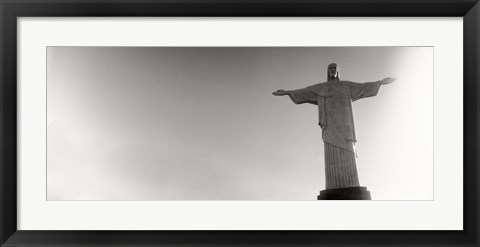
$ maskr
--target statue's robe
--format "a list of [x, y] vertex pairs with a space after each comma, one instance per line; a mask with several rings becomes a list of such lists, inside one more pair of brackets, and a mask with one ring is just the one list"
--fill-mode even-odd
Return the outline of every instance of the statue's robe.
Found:
[[292, 101], [297, 104], [309, 103], [318, 105], [319, 123], [322, 129], [322, 138], [325, 143], [325, 156], [326, 178], [327, 189], [359, 186], [358, 176], [355, 159], [355, 146], [356, 141], [355, 130], [352, 107], [352, 102], [362, 98], [375, 96], [379, 90], [380, 86], [379, 82], [358, 83], [347, 81], [328, 81], [330, 82], [320, 83], [301, 89], [289, 91], [289, 95]]

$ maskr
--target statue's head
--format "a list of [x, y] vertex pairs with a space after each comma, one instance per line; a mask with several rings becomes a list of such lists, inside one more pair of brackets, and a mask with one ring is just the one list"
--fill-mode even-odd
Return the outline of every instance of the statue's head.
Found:
[[327, 72], [327, 81], [339, 81], [339, 68], [337, 64], [336, 63], [332, 63], [328, 65]]

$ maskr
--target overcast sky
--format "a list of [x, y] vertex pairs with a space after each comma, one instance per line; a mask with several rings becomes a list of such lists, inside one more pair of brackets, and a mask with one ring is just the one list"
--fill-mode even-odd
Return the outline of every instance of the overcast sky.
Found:
[[340, 66], [340, 79], [358, 82], [376, 81], [386, 77], [397, 77], [396, 83], [382, 86], [377, 97], [362, 99], [353, 103], [356, 128], [358, 157], [357, 164], [361, 186], [366, 186], [375, 200], [433, 200], [433, 47], [209, 47], [47, 47], [47, 200], [315, 200], [320, 190], [325, 189], [323, 145], [316, 106], [307, 104], [295, 105], [287, 96], [275, 97], [271, 93], [278, 89], [297, 89], [325, 81], [327, 64], [334, 62]]

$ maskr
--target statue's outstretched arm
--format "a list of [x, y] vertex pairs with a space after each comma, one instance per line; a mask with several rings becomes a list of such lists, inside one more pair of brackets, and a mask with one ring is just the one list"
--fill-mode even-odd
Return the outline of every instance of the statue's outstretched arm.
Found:
[[352, 101], [355, 101], [359, 99], [376, 96], [380, 88], [380, 86], [392, 83], [397, 79], [389, 77], [388, 77], [381, 80], [373, 82], [360, 83], [350, 82], [350, 87], [351, 97]]
[[292, 101], [296, 104], [301, 104], [306, 103], [317, 104], [317, 95], [308, 87], [306, 88], [294, 90], [284, 90], [282, 89], [272, 93], [274, 94], [272, 95], [279, 96], [288, 95]]

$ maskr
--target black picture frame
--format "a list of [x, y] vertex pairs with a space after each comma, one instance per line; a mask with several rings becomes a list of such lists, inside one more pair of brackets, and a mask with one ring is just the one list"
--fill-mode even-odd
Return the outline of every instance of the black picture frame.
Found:
[[[1, 175], [0, 180], [0, 246], [288, 246], [428, 246], [479, 246], [479, 208], [478, 131], [480, 36], [480, 5], [478, 0], [304, 0], [294, 1], [278, 0], [244, 1], [232, 0], [161, 0], [157, 1], [111, 0], [88, 1], [72, 0], [0, 0], [1, 32], [1, 89], [0, 112], [1, 119], [0, 138]], [[207, 16], [211, 17], [230, 16], [296, 17], [319, 16], [354, 17], [394, 17], [413, 16], [436, 17], [463, 17], [464, 72], [464, 197], [464, 231], [458, 231], [29, 231], [17, 230], [17, 21], [17, 17], [57, 17], [55, 16], [83, 17], [166, 16]]]

